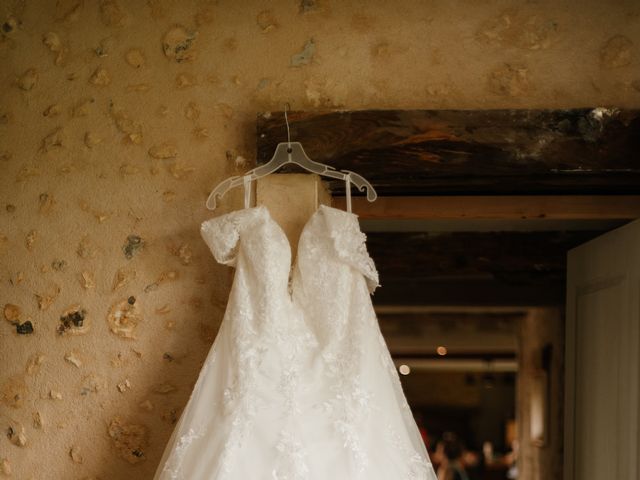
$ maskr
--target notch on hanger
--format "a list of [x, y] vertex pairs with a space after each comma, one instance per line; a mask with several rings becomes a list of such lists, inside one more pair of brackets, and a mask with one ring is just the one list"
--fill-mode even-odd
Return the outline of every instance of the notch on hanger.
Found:
[[287, 164], [295, 164], [310, 172], [329, 177], [344, 180], [346, 183], [348, 208], [351, 212], [350, 203], [351, 197], [350, 184], [355, 185], [360, 192], [366, 188], [368, 202], [376, 201], [377, 194], [371, 184], [359, 174], [348, 170], [337, 170], [333, 167], [310, 159], [304, 150], [300, 142], [291, 142], [289, 124], [287, 114], [288, 106], [287, 102], [284, 113], [287, 130], [287, 142], [281, 142], [277, 144], [274, 154], [268, 162], [249, 171], [243, 175], [230, 177], [217, 185], [210, 194], [206, 202], [207, 209], [215, 210], [217, 198], [221, 198], [226, 192], [232, 188], [243, 184], [246, 178], [254, 180], [270, 174]]

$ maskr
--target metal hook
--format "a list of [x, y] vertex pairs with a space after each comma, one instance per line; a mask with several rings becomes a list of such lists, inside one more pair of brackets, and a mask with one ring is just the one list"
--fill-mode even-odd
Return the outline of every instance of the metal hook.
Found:
[[291, 153], [291, 145], [290, 132], [290, 128], [288, 120], [287, 112], [290, 107], [289, 102], [285, 103], [285, 108], [284, 113], [287, 130], [288, 146], [288, 150], [287, 148], [288, 153]]

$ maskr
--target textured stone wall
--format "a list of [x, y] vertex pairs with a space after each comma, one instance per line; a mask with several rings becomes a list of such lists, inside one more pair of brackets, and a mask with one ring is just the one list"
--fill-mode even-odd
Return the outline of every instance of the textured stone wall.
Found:
[[[222, 316], [233, 271], [217, 265], [199, 236], [199, 223], [214, 214], [203, 206], [210, 189], [221, 179], [245, 169], [255, 154], [255, 113], [282, 109], [287, 100], [294, 109], [565, 107], [609, 105], [640, 106], [640, 5], [637, 1], [527, 2], [487, 1], [397, 1], [343, 2], [323, 0], [245, 1], [4, 0], [0, 5], [0, 303], [0, 422], [0, 475], [23, 479], [151, 479], [164, 445], [188, 397]], [[224, 200], [221, 212], [237, 208], [242, 192], [235, 192]]]

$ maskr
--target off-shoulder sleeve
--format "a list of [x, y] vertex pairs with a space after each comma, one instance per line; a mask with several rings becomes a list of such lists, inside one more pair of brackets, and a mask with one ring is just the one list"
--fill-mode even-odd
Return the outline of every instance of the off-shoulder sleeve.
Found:
[[346, 212], [340, 212], [332, 211], [332, 225], [330, 232], [337, 255], [342, 261], [351, 266], [361, 273], [365, 278], [369, 292], [372, 293], [380, 286], [378, 273], [373, 260], [369, 254], [366, 245], [366, 236], [361, 230], [356, 216]]
[[214, 257], [219, 263], [235, 267], [240, 235], [241, 223], [243, 216], [240, 211], [235, 211], [213, 218], [203, 221], [200, 228], [201, 236], [210, 249]]

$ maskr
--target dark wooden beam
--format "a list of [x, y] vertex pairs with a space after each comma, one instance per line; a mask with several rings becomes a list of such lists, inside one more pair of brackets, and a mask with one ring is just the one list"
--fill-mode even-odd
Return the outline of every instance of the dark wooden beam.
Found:
[[374, 296], [374, 302], [379, 305], [390, 304], [415, 305], [559, 305], [564, 302], [566, 275], [566, 254], [568, 250], [599, 235], [600, 231], [552, 231], [514, 232], [457, 232], [433, 234], [424, 233], [370, 232], [367, 236], [367, 248], [375, 263], [379, 273], [382, 286]]
[[580, 231], [563, 232], [551, 231], [517, 232], [456, 232], [432, 234], [426, 233], [370, 232], [367, 237], [367, 247], [381, 274], [388, 278], [435, 279], [458, 278], [465, 275], [486, 275], [512, 284], [546, 282], [553, 278], [564, 279], [566, 251], [599, 235], [602, 232]]
[[[566, 110], [377, 110], [334, 112], [292, 112], [288, 113], [292, 140], [301, 142], [309, 156], [314, 160], [359, 173], [371, 181], [380, 195], [408, 195], [451, 194], [456, 195], [497, 194], [637, 194], [640, 190], [640, 110], [589, 108]], [[286, 128], [282, 111], [258, 115], [258, 165], [267, 162], [272, 156], [277, 143], [286, 140]], [[334, 194], [343, 194], [344, 184], [340, 181], [332, 181], [329, 186]], [[284, 167], [281, 172], [298, 171], [298, 167]]]
[[454, 281], [441, 281], [401, 280], [382, 277], [381, 282], [382, 286], [376, 291], [372, 299], [375, 306], [397, 305], [408, 306], [423, 306], [427, 305], [442, 306], [560, 306], [565, 303], [565, 284], [559, 281], [549, 282], [543, 285], [508, 285], [494, 279], [458, 279]]
[[463, 306], [559, 306], [565, 303], [565, 285], [561, 282], [551, 282], [546, 285], [506, 285], [495, 280], [488, 279], [484, 280], [461, 279], [447, 282], [407, 281], [400, 282], [396, 279], [388, 279], [382, 278], [382, 287], [377, 290], [372, 298], [374, 305], [391, 305], [414, 306], [432, 305]]
[[[628, 220], [640, 218], [640, 195], [522, 195], [506, 196], [479, 195], [475, 196], [394, 196], [380, 197], [374, 202], [368, 202], [365, 197], [352, 197], [352, 209], [362, 219], [478, 219], [511, 220], [534, 219], [563, 220]], [[342, 209], [346, 208], [345, 197], [334, 196], [332, 205]]]
[[517, 358], [516, 352], [498, 352], [482, 350], [475, 351], [455, 352], [448, 353], [445, 358], [435, 353], [413, 352], [403, 352], [399, 354], [394, 353], [393, 358], [400, 361], [407, 359], [416, 360], [414, 359], [427, 360], [438, 360], [443, 361], [452, 360], [516, 360]]

